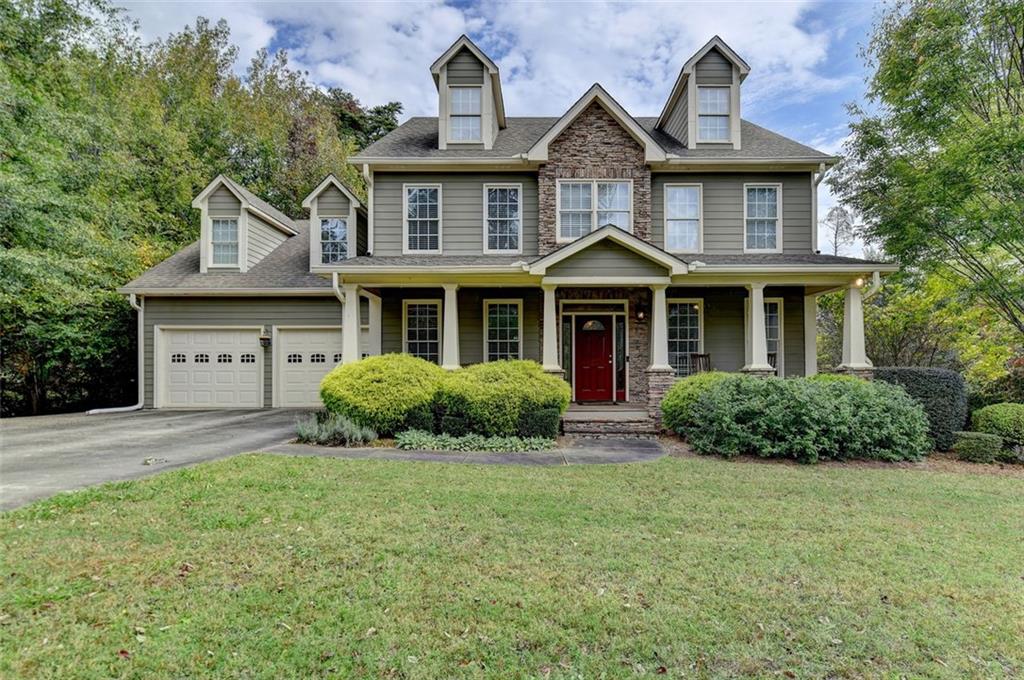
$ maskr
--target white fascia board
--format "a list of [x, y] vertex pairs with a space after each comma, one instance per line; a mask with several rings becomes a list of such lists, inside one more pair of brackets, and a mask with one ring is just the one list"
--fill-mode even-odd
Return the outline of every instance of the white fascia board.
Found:
[[813, 265], [707, 265], [696, 260], [690, 263], [693, 273], [750, 273], [754, 272], [775, 273], [816, 273], [820, 274], [839, 273], [862, 273], [881, 272], [888, 273], [900, 271], [899, 265], [893, 264], [871, 264]]

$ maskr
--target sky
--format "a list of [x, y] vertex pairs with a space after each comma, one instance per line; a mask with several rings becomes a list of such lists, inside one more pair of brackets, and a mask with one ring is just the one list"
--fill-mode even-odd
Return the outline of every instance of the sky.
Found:
[[[877, 9], [874, 3], [795, 0], [784, 2], [497, 2], [492, 0], [435, 2], [276, 2], [241, 0], [228, 2], [120, 1], [147, 42], [181, 30], [200, 16], [227, 20], [240, 53], [236, 68], [241, 74], [257, 49], [287, 50], [292, 66], [308, 71], [311, 81], [325, 87], [340, 87], [353, 93], [365, 106], [400, 100], [405, 107], [403, 117], [437, 114], [436, 91], [428, 66], [464, 32], [499, 65], [508, 116], [562, 115], [594, 82], [599, 82], [634, 116], [658, 116], [684, 61], [716, 33], [750, 64], [751, 71], [742, 89], [742, 117], [825, 152], [838, 154], [848, 133], [846, 103], [862, 101], [866, 71], [858, 50], [867, 40]], [[835, 202], [822, 184], [818, 215], [823, 217]], [[860, 243], [843, 252], [857, 254]]]

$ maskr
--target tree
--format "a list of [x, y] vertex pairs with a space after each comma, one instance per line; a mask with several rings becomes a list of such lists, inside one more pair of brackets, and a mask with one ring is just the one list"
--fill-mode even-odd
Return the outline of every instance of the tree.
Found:
[[829, 209], [826, 217], [822, 222], [826, 229], [833, 251], [833, 256], [838, 256], [842, 246], [854, 244], [854, 220], [850, 211], [843, 207], [837, 205]]
[[402, 111], [402, 104], [398, 102], [391, 102], [365, 109], [353, 94], [339, 88], [329, 88], [323, 97], [334, 117], [338, 133], [341, 137], [350, 137], [354, 139], [358, 149], [362, 149], [397, 127], [398, 117]]
[[1020, 334], [1024, 334], [1024, 40], [1024, 4], [1018, 0], [902, 0], [880, 16], [865, 55], [873, 70], [868, 93], [874, 112], [851, 106], [853, 134], [845, 149], [845, 159], [828, 180], [835, 193], [864, 220], [858, 235], [879, 244], [905, 267], [937, 273], [954, 282], [966, 297], [992, 308]]

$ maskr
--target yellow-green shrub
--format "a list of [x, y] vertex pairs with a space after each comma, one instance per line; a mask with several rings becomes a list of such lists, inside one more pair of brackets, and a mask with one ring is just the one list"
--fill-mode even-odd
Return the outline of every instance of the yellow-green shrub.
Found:
[[664, 426], [683, 435], [688, 424], [692, 424], [692, 411], [694, 405], [701, 394], [715, 384], [731, 376], [730, 373], [715, 371], [694, 374], [676, 381], [663, 397], [661, 405]]

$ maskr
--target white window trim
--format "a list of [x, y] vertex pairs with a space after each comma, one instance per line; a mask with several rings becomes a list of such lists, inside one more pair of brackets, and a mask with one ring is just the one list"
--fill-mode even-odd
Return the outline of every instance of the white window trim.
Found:
[[[704, 238], [704, 223], [703, 216], [704, 212], [703, 189], [703, 183], [665, 183], [663, 190], [663, 242], [666, 252], [685, 254], [699, 254], [703, 253]], [[668, 233], [669, 229], [668, 190], [674, 187], [696, 187], [698, 190], [699, 210], [698, 221], [698, 238], [696, 250], [680, 249], [668, 249], [667, 246], [669, 240]]]
[[483, 362], [490, 362], [488, 349], [489, 341], [489, 324], [488, 307], [492, 304], [515, 304], [518, 309], [517, 317], [518, 323], [518, 358], [523, 359], [523, 299], [483, 299]]
[[[483, 250], [484, 254], [504, 254], [508, 255], [515, 254], [522, 254], [523, 250], [523, 185], [519, 183], [484, 183], [482, 190], [483, 205], [482, 210]], [[493, 188], [513, 188], [518, 190], [519, 200], [519, 213], [518, 248], [513, 250], [491, 249], [488, 248], [488, 190]]]
[[[776, 374], [780, 377], [785, 377], [785, 363], [784, 359], [785, 351], [785, 320], [784, 316], [785, 302], [784, 298], [778, 297], [765, 297], [762, 301], [766, 304], [770, 302], [779, 304], [779, 325], [780, 329], [779, 342], [776, 361]], [[750, 311], [750, 297], [744, 299], [744, 314], [745, 364], [751, 363], [751, 335], [749, 323]]]
[[[445, 134], [448, 144], [458, 145], [465, 144], [470, 144], [475, 145], [483, 143], [484, 129], [484, 89], [482, 84], [476, 84], [468, 83], [466, 84], [448, 84], [448, 103], [445, 121]], [[454, 140], [451, 136], [451, 119], [460, 114], [453, 114], [451, 110], [451, 89], [476, 88], [480, 90], [480, 138], [473, 140]]]
[[[238, 215], [206, 215], [207, 234], [206, 239], [208, 243], [207, 254], [207, 268], [210, 269], [247, 271], [242, 262], [247, 262], [248, 241], [247, 236], [247, 215], [246, 208], [241, 207]], [[232, 264], [214, 262], [213, 220], [236, 220], [237, 230], [237, 251], [236, 262]]]
[[[704, 302], [704, 298], [669, 298], [665, 301], [667, 306], [674, 304], [696, 304], [698, 312], [698, 329], [699, 333], [698, 342], [698, 354], [705, 354], [705, 331]], [[668, 341], [668, 329], [666, 326], [666, 341]], [[668, 309], [666, 306], [666, 321], [668, 316]]]
[[[403, 183], [402, 188], [402, 254], [443, 254], [443, 207], [442, 184], [438, 183]], [[438, 248], [434, 250], [414, 249], [409, 249], [408, 200], [408, 191], [412, 188], [436, 188], [438, 192]]]
[[437, 308], [438, 328], [438, 365], [442, 362], [443, 342], [443, 334], [442, 299], [403, 299], [402, 308], [402, 352], [406, 354], [410, 353], [408, 349], [408, 306], [411, 304], [429, 304], [433, 305]]
[[[696, 91], [697, 91], [696, 102], [697, 109], [695, 116], [696, 130], [694, 131], [698, 143], [715, 144], [731, 144], [734, 142], [733, 135], [733, 127], [732, 122], [735, 115], [734, 107], [735, 103], [733, 95], [733, 85], [709, 84], [697, 84]], [[728, 91], [729, 95], [729, 112], [728, 116], [723, 116], [720, 114], [701, 114], [699, 108], [700, 96], [698, 91], [702, 89], [724, 89]], [[729, 133], [725, 139], [704, 139], [700, 137], [700, 127], [699, 122], [701, 115], [707, 115], [719, 117], [728, 117], [729, 121], [728, 129]]]
[[[741, 228], [743, 253], [783, 253], [783, 183], [755, 182], [752, 183], [744, 183], [742, 188], [743, 198], [742, 228]], [[776, 249], [753, 249], [747, 247], [747, 224], [748, 216], [747, 193], [749, 188], [775, 188], [777, 192], [777, 208]]]
[[632, 179], [620, 178], [558, 178], [556, 182], [556, 225], [555, 242], [560, 244], [565, 243], [570, 243], [586, 236], [587, 234], [573, 238], [566, 238], [561, 236], [561, 184], [566, 183], [575, 184], [588, 183], [592, 184], [591, 229], [589, 233], [593, 233], [597, 227], [597, 184], [602, 183], [627, 183], [629, 187], [629, 226], [628, 233], [632, 234], [634, 230], [634, 184]]

